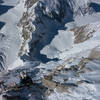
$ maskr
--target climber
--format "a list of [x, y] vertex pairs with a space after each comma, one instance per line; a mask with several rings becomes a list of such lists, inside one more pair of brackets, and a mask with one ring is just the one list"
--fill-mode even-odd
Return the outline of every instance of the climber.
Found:
[[20, 85], [23, 86], [23, 85], [28, 86], [32, 85], [33, 83], [32, 79], [28, 76], [26, 72], [20, 72]]

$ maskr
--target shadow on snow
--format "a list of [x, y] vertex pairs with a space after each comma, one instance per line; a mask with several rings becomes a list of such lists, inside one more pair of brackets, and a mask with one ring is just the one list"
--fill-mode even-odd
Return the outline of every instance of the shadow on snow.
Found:
[[14, 7], [12, 6], [0, 5], [0, 15], [4, 14], [5, 13], [10, 9]]
[[0, 22], [0, 29], [6, 24], [4, 22]]
[[93, 2], [90, 6], [97, 12], [100, 12], [100, 4], [94, 3]]

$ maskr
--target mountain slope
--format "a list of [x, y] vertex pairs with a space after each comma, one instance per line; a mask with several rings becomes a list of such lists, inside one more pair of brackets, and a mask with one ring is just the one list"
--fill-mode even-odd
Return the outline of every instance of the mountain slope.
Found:
[[[0, 61], [0, 65], [1, 69], [0, 67], [1, 71], [3, 67], [3, 69], [5, 69], [13, 63], [16, 59], [17, 57], [18, 59], [18, 52], [21, 44], [21, 40], [20, 35], [19, 36], [20, 31], [17, 26], [18, 21], [19, 23], [20, 17], [21, 17], [23, 12], [22, 10], [20, 12], [20, 9], [24, 9], [23, 8], [22, 4], [23, 4], [21, 0], [20, 4], [17, 4], [16, 7], [14, 7], [8, 11], [8, 12], [1, 15], [0, 17], [0, 21], [4, 22], [5, 24], [0, 31], [0, 39], [1, 37], [0, 42], [0, 54], [1, 52], [0, 57], [1, 57]], [[15, 3], [16, 5], [16, 2]]]
[[[55, 36], [56, 35], [58, 34], [58, 30], [64, 29], [68, 27], [65, 27], [65, 25], [66, 23], [74, 21], [74, 18], [76, 18], [76, 16], [82, 16], [92, 14], [94, 12], [93, 8], [89, 7], [90, 2], [87, 0], [81, 2], [83, 3], [79, 3], [79, 5], [77, 0], [50, 0], [44, 1], [46, 0], [41, 0], [36, 3], [37, 4], [32, 3], [30, 4], [35, 4], [32, 6], [33, 5], [29, 5], [30, 3], [27, 4], [27, 2], [26, 2], [26, 6], [27, 10], [23, 15], [23, 16], [20, 21], [19, 26], [23, 27], [22, 28], [22, 36], [24, 40], [23, 39], [23, 44], [21, 48], [20, 55], [24, 51], [28, 52], [29, 58], [28, 56], [25, 58], [29, 59], [31, 58], [33, 59], [34, 57], [40, 60], [43, 58], [44, 58], [43, 60], [47, 59], [47, 58], [43, 56], [45, 55], [41, 55], [40, 50], [43, 49], [44, 46], [49, 44]], [[29, 49], [27, 48], [29, 50], [24, 49], [25, 43], [26, 45], [28, 44]], [[34, 29], [34, 25], [35, 27], [35, 32]], [[27, 38], [24, 37], [27, 36]], [[29, 42], [29, 43], [26, 42], [30, 41]], [[74, 8], [76, 9], [73, 9]]]
[[[4, 23], [1, 28], [0, 31], [0, 83], [4, 82], [3, 86], [4, 87], [0, 86], [0, 100], [2, 100], [2, 95], [6, 94], [8, 97], [13, 98], [15, 97], [19, 99], [22, 98], [28, 100], [87, 100], [99, 100], [100, 94], [99, 95], [100, 89], [100, 33], [100, 9], [99, 0], [94, 1], [92, 0], [38, 0], [14, 0], [16, 1], [10, 0], [7, 1], [5, 0], [0, 1], [0, 5], [5, 6], [13, 6], [4, 10], [6, 11], [0, 15], [0, 23]], [[30, 85], [30, 87], [24, 86], [17, 88], [20, 84], [20, 80], [19, 76], [20, 72], [26, 72], [32, 79], [35, 85]]]

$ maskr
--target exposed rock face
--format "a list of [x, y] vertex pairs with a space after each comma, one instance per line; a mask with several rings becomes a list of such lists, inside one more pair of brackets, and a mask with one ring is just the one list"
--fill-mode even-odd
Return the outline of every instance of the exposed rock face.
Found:
[[84, 42], [84, 41], [88, 40], [93, 37], [94, 34], [97, 30], [98, 32], [98, 30], [100, 27], [100, 25], [98, 24], [94, 24], [96, 23], [92, 24], [88, 24], [84, 26], [73, 28], [75, 29], [71, 29], [72, 32], [73, 30], [75, 38], [74, 41], [75, 44]]
[[5, 68], [6, 58], [5, 51], [2, 45], [3, 45], [2, 42], [3, 44], [6, 38], [6, 36], [2, 33], [0, 33], [0, 43], [1, 41], [0, 45], [1, 49], [0, 47], [0, 71], [4, 70]]
[[24, 48], [27, 42], [30, 38], [30, 36], [31, 34], [29, 33], [33, 32], [34, 28], [33, 24], [32, 26], [32, 21], [30, 21], [29, 17], [28, 19], [29, 16], [27, 12], [25, 12], [22, 17], [19, 24], [17, 25], [20, 26], [21, 24], [22, 28], [22, 35], [23, 41], [21, 47], [19, 51], [19, 54], [18, 55], [20, 56], [24, 53], [22, 52], [26, 53], [27, 51], [28, 50], [24, 50]]
[[5, 50], [2, 45], [3, 45], [4, 41], [5, 41], [6, 37], [3, 33], [0, 33], [0, 43], [1, 41], [0, 45], [1, 49], [0, 47], [0, 71], [4, 70], [5, 68], [6, 59]]
[[83, 42], [89, 39], [93, 36], [93, 33], [95, 33], [97, 29], [96, 30], [95, 26], [91, 28], [91, 25], [87, 25], [83, 26], [70, 30], [74, 32], [75, 38], [74, 42], [75, 44]]
[[52, 18], [57, 19], [60, 21], [60, 19], [61, 21], [63, 17], [67, 14], [67, 16], [71, 14], [69, 13], [72, 13], [76, 15], [79, 14], [80, 16], [80, 14], [84, 15], [91, 12], [92, 11], [90, 7], [89, 8], [90, 1], [88, 0], [84, 0], [86, 1], [82, 0], [81, 1], [79, 0], [41, 0], [42, 6], [41, 6], [43, 9], [44, 14]]
[[39, 0], [26, 0], [25, 2], [25, 6], [28, 8], [32, 7], [34, 4], [35, 3]]
[[[88, 32], [86, 32], [87, 25], [86, 26], [83, 26], [79, 28], [76, 28], [73, 30], [75, 32], [75, 40], [74, 40], [74, 43], [80, 43], [83, 42], [89, 39], [89, 38], [92, 37], [94, 32], [95, 32], [95, 30], [92, 31], [90, 32], [89, 33]], [[88, 29], [87, 31], [89, 31]], [[88, 34], [87, 34], [88, 33]]]
[[98, 59], [99, 61], [100, 57], [100, 50], [97, 48], [99, 47], [95, 48], [91, 51], [91, 52], [89, 56], [89, 58], [93, 60], [94, 59]]
[[6, 57], [4, 53], [2, 52], [0, 52], [0, 71], [4, 70], [5, 69]]

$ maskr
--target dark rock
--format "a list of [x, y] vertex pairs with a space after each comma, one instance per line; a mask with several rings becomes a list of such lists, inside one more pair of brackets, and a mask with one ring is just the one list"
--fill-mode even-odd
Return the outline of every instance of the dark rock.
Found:
[[13, 96], [3, 95], [2, 98], [2, 100], [27, 100], [23, 97], [17, 96]]

